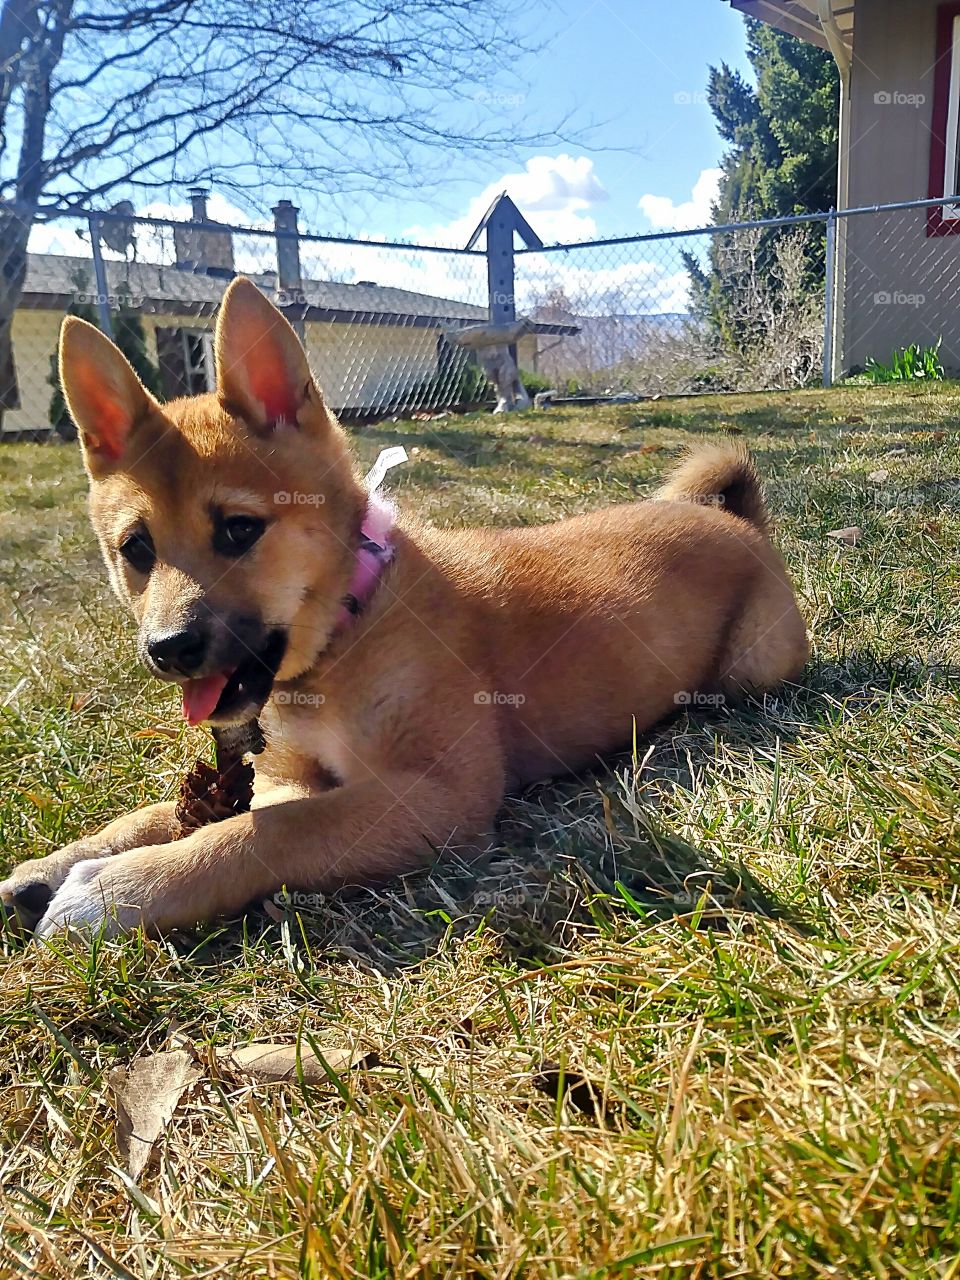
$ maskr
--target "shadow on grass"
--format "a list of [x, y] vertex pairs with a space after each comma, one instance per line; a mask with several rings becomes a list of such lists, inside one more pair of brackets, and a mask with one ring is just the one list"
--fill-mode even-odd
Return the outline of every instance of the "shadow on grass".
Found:
[[[718, 744], [752, 758], [753, 766], [769, 770], [772, 798], [779, 750], [827, 727], [884, 712], [891, 694], [921, 703], [929, 693], [929, 679], [956, 680], [960, 670], [931, 672], [920, 660], [883, 661], [861, 651], [840, 662], [822, 662], [809, 667], [802, 685], [789, 686], [763, 700], [749, 700], [711, 718], [681, 714], [646, 734], [636, 750], [642, 768], [629, 756], [616, 757], [585, 774], [544, 782], [504, 801], [496, 841], [484, 850], [445, 851], [430, 869], [380, 887], [336, 894], [309, 910], [287, 910], [287, 928], [302, 947], [390, 973], [443, 951], [455, 940], [492, 932], [503, 955], [521, 963], [544, 963], [564, 955], [584, 929], [601, 936], [632, 920], [641, 926], [673, 920], [684, 929], [749, 932], [760, 919], [778, 921], [806, 935], [816, 931], [816, 922], [765, 886], [749, 868], [714, 850], [698, 848], [673, 833], [656, 816], [664, 792], [691, 799], [716, 769]], [[202, 949], [216, 958], [234, 949], [239, 935], [230, 927]], [[278, 928], [254, 911], [246, 921], [247, 930]]]

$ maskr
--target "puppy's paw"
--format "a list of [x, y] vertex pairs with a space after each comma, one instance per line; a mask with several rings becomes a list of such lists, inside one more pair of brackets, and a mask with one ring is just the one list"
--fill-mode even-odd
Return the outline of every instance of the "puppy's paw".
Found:
[[0, 904], [6, 917], [25, 929], [31, 929], [43, 915], [55, 893], [64, 883], [72, 867], [79, 861], [95, 856], [86, 841], [77, 841], [54, 853], [40, 858], [30, 859], [14, 867], [0, 883]]
[[80, 862], [72, 868], [48, 905], [35, 930], [37, 938], [47, 938], [64, 931], [95, 933], [103, 929], [105, 936], [112, 937], [137, 925], [143, 918], [143, 910], [137, 899], [136, 887], [127, 883], [121, 857], [102, 857]]
[[44, 913], [53, 895], [53, 890], [45, 881], [28, 877], [10, 878], [0, 882], [0, 901], [4, 916], [25, 928], [31, 928]]

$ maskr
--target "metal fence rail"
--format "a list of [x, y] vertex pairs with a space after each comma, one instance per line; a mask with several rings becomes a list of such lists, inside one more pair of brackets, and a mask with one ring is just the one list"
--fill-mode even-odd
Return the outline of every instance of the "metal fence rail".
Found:
[[[572, 394], [635, 396], [689, 392], [793, 388], [831, 380], [911, 342], [941, 346], [946, 367], [960, 370], [960, 199], [925, 201], [561, 245], [543, 245], [506, 196], [494, 204], [478, 231], [487, 231], [487, 248], [449, 246], [353, 239], [304, 233], [291, 203], [281, 200], [268, 226], [223, 225], [207, 217], [205, 192], [193, 191], [190, 220], [136, 216], [130, 211], [19, 213], [33, 223], [25, 287], [12, 327], [20, 406], [4, 414], [4, 432], [40, 432], [67, 427], [51, 364], [60, 321], [68, 311], [84, 315], [150, 362], [160, 394], [169, 397], [213, 388], [212, 330], [225, 285], [236, 273], [250, 274], [296, 326], [330, 405], [349, 419], [439, 413], [487, 402], [490, 390], [472, 352], [452, 339], [464, 326], [522, 318], [526, 323], [514, 351], [528, 387]], [[515, 247], [512, 230], [520, 230], [527, 247]]]

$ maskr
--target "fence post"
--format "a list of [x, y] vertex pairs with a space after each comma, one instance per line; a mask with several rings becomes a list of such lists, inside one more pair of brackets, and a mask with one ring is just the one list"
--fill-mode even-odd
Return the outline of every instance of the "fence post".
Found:
[[[277, 269], [277, 303], [282, 309], [305, 306], [299, 245], [298, 210], [289, 199], [281, 199], [273, 210]], [[302, 341], [304, 336], [303, 319], [292, 320], [293, 325]]]
[[[516, 318], [514, 235], [518, 233], [529, 249], [542, 250], [544, 245], [505, 190], [493, 202], [467, 242], [466, 249], [472, 249], [482, 233], [486, 231], [486, 256], [488, 280], [488, 318], [490, 325], [511, 325]], [[516, 343], [509, 347], [512, 360], [517, 363]]]
[[88, 221], [91, 242], [99, 324], [102, 331], [108, 338], [114, 338], [106, 272], [101, 248], [100, 231], [100, 219], [95, 215], [90, 215]]
[[511, 324], [516, 318], [514, 236], [515, 225], [507, 210], [496, 207], [487, 223], [486, 252], [488, 283], [488, 309], [489, 321], [493, 324]]
[[829, 389], [833, 384], [836, 332], [835, 334], [836, 310], [836, 250], [837, 218], [835, 208], [831, 208], [827, 216], [826, 231], [824, 316], [823, 350], [822, 357], [822, 386]]

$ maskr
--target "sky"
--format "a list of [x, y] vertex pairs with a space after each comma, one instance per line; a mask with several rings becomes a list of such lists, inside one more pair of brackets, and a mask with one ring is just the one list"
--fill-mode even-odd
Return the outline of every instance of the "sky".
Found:
[[709, 67], [725, 61], [748, 75], [743, 19], [721, 0], [559, 0], [548, 9], [556, 30], [548, 49], [520, 64], [516, 73], [530, 85], [522, 101], [515, 103], [509, 93], [501, 110], [531, 111], [537, 119], [547, 119], [551, 103], [558, 114], [571, 110], [587, 123], [586, 141], [523, 156], [523, 163], [504, 166], [489, 160], [477, 173], [476, 182], [461, 181], [426, 204], [408, 204], [394, 222], [395, 231], [473, 227], [496, 191], [507, 189], [545, 242], [609, 236], [707, 223], [722, 148], [705, 95]]
[[[705, 98], [709, 67], [724, 61], [749, 75], [742, 18], [721, 0], [545, 0], [536, 10], [536, 37], [544, 47], [512, 64], [509, 86], [475, 90], [476, 109], [506, 117], [496, 122], [531, 134], [570, 117], [563, 143], [527, 150], [510, 159], [489, 155], [460, 164], [440, 153], [435, 164], [451, 170], [452, 177], [422, 196], [410, 191], [344, 199], [318, 192], [312, 199], [281, 187], [257, 195], [261, 211], [283, 195], [302, 206], [301, 230], [463, 246], [494, 196], [507, 190], [544, 242], [559, 243], [708, 224], [723, 146]], [[418, 266], [385, 253], [331, 249], [306, 267], [305, 274], [403, 284], [445, 296], [466, 296], [464, 280], [455, 278], [465, 260], [431, 258]], [[604, 292], [631, 278], [635, 306], [658, 311], [682, 310], [687, 285], [677, 252], [669, 263], [659, 260], [654, 278], [649, 261], [638, 261], [632, 274], [605, 275], [603, 262], [592, 263], [581, 287]], [[209, 205], [210, 215], [225, 222], [270, 226], [270, 219], [252, 215], [252, 205], [214, 192]], [[35, 229], [31, 249], [78, 252], [77, 240], [52, 227]], [[138, 212], [178, 218], [188, 216], [187, 200], [173, 193], [168, 201], [138, 202]], [[169, 256], [142, 242], [139, 255], [146, 259]], [[246, 260], [240, 252], [237, 267], [256, 269], [256, 254]]]

